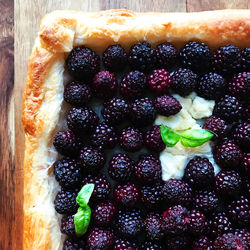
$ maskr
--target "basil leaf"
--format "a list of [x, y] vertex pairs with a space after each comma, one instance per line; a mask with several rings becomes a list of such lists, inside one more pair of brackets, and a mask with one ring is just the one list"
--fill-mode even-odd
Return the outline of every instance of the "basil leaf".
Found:
[[88, 203], [94, 189], [94, 184], [88, 184], [84, 185], [78, 194], [76, 198], [76, 202], [77, 202], [79, 206], [83, 208], [87, 206]]
[[74, 216], [74, 219], [75, 231], [77, 235], [77, 236], [81, 236], [85, 234], [86, 233], [90, 222], [91, 214], [91, 210], [89, 206], [83, 207], [85, 208], [79, 207], [77, 212]]
[[176, 145], [178, 142], [180, 138], [180, 135], [172, 130], [168, 128], [162, 124], [160, 128], [161, 136], [163, 141], [168, 147], [172, 147]]

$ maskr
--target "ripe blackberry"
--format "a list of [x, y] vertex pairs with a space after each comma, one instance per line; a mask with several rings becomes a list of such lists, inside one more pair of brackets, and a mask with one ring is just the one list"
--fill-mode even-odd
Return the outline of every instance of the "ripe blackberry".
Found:
[[79, 159], [84, 172], [91, 173], [95, 173], [97, 172], [104, 167], [105, 161], [106, 161], [104, 153], [98, 150], [91, 147], [84, 147], [80, 152]]
[[154, 49], [153, 54], [154, 59], [154, 63], [156, 66], [156, 68], [162, 68], [169, 69], [171, 68], [177, 63], [178, 59], [178, 51], [174, 45], [170, 43], [166, 42], [161, 44], [160, 44]]
[[250, 149], [250, 123], [248, 122], [244, 122], [246, 123], [242, 123], [237, 126], [234, 132], [234, 139], [237, 144], [242, 147], [242, 149], [246, 150]]
[[199, 236], [205, 234], [207, 230], [207, 224], [206, 217], [204, 214], [197, 210], [191, 210], [188, 215], [188, 230], [192, 235]]
[[140, 127], [144, 127], [150, 124], [152, 124], [155, 119], [156, 115], [156, 112], [153, 103], [150, 99], [146, 97], [147, 98], [136, 99], [134, 103], [131, 106], [130, 115], [130, 119], [133, 125]]
[[218, 102], [217, 101], [214, 107], [213, 114], [213, 115], [217, 116], [227, 121], [231, 122], [241, 118], [242, 114], [243, 107], [242, 106], [235, 97], [227, 95], [223, 96]]
[[205, 43], [189, 42], [181, 49], [180, 54], [180, 59], [183, 64], [183, 66], [189, 68], [194, 71], [200, 73], [202, 73], [208, 71], [210, 64], [211, 56], [211, 52], [209, 48]]
[[129, 105], [123, 99], [119, 98], [114, 98], [105, 103], [101, 112], [104, 119], [108, 124], [115, 125], [122, 123], [127, 117], [129, 113]]
[[139, 190], [136, 185], [131, 183], [126, 183], [128, 184], [121, 184], [117, 186], [114, 190], [114, 195], [113, 195], [115, 203], [116, 203], [119, 205], [127, 207], [133, 207], [137, 202], [139, 198]]
[[68, 83], [65, 88], [64, 91], [64, 100], [68, 103], [74, 106], [82, 106], [84, 105], [91, 99], [92, 95], [90, 87], [86, 84], [79, 82], [75, 81], [71, 81], [73, 82]]
[[149, 76], [148, 75], [147, 81], [150, 88], [150, 89], [158, 94], [161, 94], [167, 91], [167, 90], [170, 86], [172, 83], [172, 79], [169, 72], [164, 69], [155, 69], [157, 70], [153, 70]]
[[142, 148], [143, 144], [143, 136], [141, 132], [137, 129], [132, 127], [128, 127], [123, 129], [119, 138], [119, 142], [121, 147], [126, 151], [129, 151], [134, 152]]
[[137, 44], [133, 45], [130, 49], [128, 57], [128, 61], [130, 65], [133, 69], [135, 69], [145, 72], [143, 71], [148, 71], [152, 69], [153, 63], [153, 51], [151, 50], [151, 46], [149, 43], [145, 42], [138, 42]]
[[73, 191], [68, 191], [61, 189], [57, 194], [54, 201], [55, 209], [59, 214], [72, 214], [76, 213], [78, 206], [76, 202], [76, 200], [77, 192]]
[[248, 175], [250, 176], [250, 153], [246, 153], [243, 155], [243, 159], [241, 165], [244, 167], [245, 171], [247, 174]]
[[170, 236], [166, 238], [166, 246], [168, 250], [184, 250], [189, 249], [190, 243], [190, 237], [186, 236], [188, 235], [182, 234], [184, 235], [178, 235]]
[[173, 179], [169, 179], [164, 185], [162, 189], [163, 196], [167, 204], [172, 205], [170, 206], [176, 205], [189, 206], [189, 205], [192, 200], [192, 191], [189, 185], [183, 181], [181, 180]]
[[250, 69], [250, 47], [246, 47], [245, 49], [240, 52], [240, 62], [241, 70], [239, 71], [248, 71], [249, 73]]
[[120, 92], [122, 96], [128, 99], [133, 99], [141, 96], [146, 87], [146, 78], [145, 74], [139, 71], [132, 71], [122, 78], [120, 86]]
[[112, 202], [105, 202], [97, 204], [92, 213], [93, 213], [93, 217], [95, 225], [100, 226], [106, 226], [110, 224], [113, 220], [115, 216], [116, 212], [116, 208]]
[[242, 239], [245, 243], [248, 248], [250, 247], [250, 232], [246, 229], [236, 229], [235, 231], [235, 235]]
[[103, 122], [96, 126], [91, 136], [91, 142], [94, 147], [101, 149], [107, 149], [114, 148], [118, 140], [115, 132], [114, 127], [108, 125]]
[[160, 152], [165, 149], [166, 146], [162, 140], [160, 130], [160, 126], [156, 125], [149, 130], [145, 133], [144, 140], [145, 145], [148, 149], [159, 153]]
[[102, 56], [102, 60], [105, 67], [106, 68], [111, 71], [114, 72], [120, 71], [124, 69], [127, 63], [127, 54], [124, 49], [121, 45], [112, 45], [108, 47], [107, 47]]
[[138, 250], [137, 246], [135, 246], [137, 245], [127, 240], [119, 239], [118, 239], [115, 241], [114, 248], [113, 250]]
[[70, 53], [66, 60], [66, 66], [70, 74], [74, 77], [81, 80], [90, 79], [99, 71], [100, 67], [100, 58], [95, 52], [88, 48], [83, 46], [81, 46], [73, 49]]
[[69, 128], [70, 129], [75, 133], [80, 135], [85, 134], [87, 134], [92, 131], [97, 124], [98, 124], [99, 118], [97, 115], [91, 108], [87, 107], [84, 107], [80, 108], [72, 108], [69, 112], [67, 116], [67, 124]]
[[228, 133], [229, 129], [229, 128], [226, 122], [222, 119], [218, 117], [214, 116], [210, 116], [204, 123], [202, 128], [205, 129], [209, 130], [217, 136], [217, 137], [222, 138]]
[[90, 250], [106, 250], [111, 249], [115, 241], [115, 237], [113, 233], [110, 230], [106, 229], [93, 228], [89, 234], [87, 238], [87, 243]]
[[149, 241], [146, 241], [142, 243], [139, 248], [141, 250], [163, 250], [163, 248], [161, 244], [157, 242], [157, 243]]
[[178, 100], [171, 96], [163, 95], [164, 96], [156, 97], [156, 99], [154, 101], [154, 105], [157, 113], [161, 115], [168, 116], [174, 115], [178, 113], [182, 108], [182, 107]]
[[163, 229], [162, 220], [161, 216], [160, 216], [156, 214], [150, 214], [152, 215], [148, 215], [144, 221], [144, 224], [147, 238], [150, 240], [154, 241], [158, 241], [162, 239], [164, 234], [163, 233]]
[[196, 85], [198, 78], [197, 74], [196, 74], [189, 69], [183, 68], [179, 68], [178, 70], [173, 73], [172, 78], [173, 81], [172, 82], [171, 87], [174, 91], [175, 92], [182, 96], [186, 96], [190, 94], [191, 92], [195, 90]]
[[224, 78], [220, 75], [216, 73], [209, 72], [201, 77], [198, 81], [196, 87], [196, 88], [198, 95], [207, 99], [211, 99], [215, 100], [222, 96], [225, 92], [226, 88], [226, 84], [227, 84]]
[[192, 248], [192, 250], [210, 250], [212, 246], [212, 241], [206, 236], [202, 236], [193, 241]]
[[64, 215], [61, 220], [61, 231], [64, 235], [65, 234], [70, 237], [74, 237], [76, 236], [75, 232], [74, 215]]
[[81, 143], [79, 140], [72, 131], [68, 130], [66, 131], [58, 131], [53, 140], [53, 144], [57, 151], [61, 154], [65, 156], [68, 156], [73, 157], [78, 155], [81, 144]]
[[147, 184], [156, 182], [161, 180], [161, 176], [162, 172], [161, 169], [161, 165], [160, 160], [151, 155], [145, 155], [147, 156], [142, 156], [138, 162], [135, 166], [134, 171], [135, 176], [139, 182], [140, 181], [142, 183]]
[[56, 179], [59, 183], [64, 189], [70, 189], [74, 188], [79, 185], [79, 184], [81, 180], [81, 169], [80, 165], [76, 160], [68, 158], [64, 158], [60, 160], [58, 160], [53, 164], [55, 177]]
[[116, 80], [114, 75], [108, 71], [100, 71], [98, 74], [97, 73], [93, 79], [92, 86], [94, 92], [98, 97], [106, 99], [111, 97], [116, 93], [118, 86], [118, 84]]
[[63, 250], [84, 250], [86, 249], [86, 245], [84, 241], [82, 240], [71, 239], [73, 238], [69, 239], [66, 239], [63, 246]]
[[133, 238], [135, 237], [142, 231], [143, 227], [143, 218], [141, 214], [141, 211], [137, 209], [134, 209], [130, 210], [124, 210], [126, 211], [120, 210], [118, 212], [118, 217], [117, 215], [116, 225], [119, 232], [125, 237]]

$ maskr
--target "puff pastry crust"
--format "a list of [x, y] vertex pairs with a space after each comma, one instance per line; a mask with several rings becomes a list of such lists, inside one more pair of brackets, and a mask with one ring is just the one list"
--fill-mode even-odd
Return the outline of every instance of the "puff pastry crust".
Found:
[[137, 13], [127, 10], [110, 10], [96, 13], [85, 13], [73, 11], [55, 11], [45, 16], [42, 20], [39, 34], [37, 38], [29, 60], [28, 74], [24, 93], [22, 118], [25, 132], [24, 186], [24, 224], [23, 249], [61, 249], [63, 244], [63, 237], [60, 231], [60, 217], [54, 209], [53, 201], [56, 193], [59, 188], [49, 168], [58, 156], [52, 146], [52, 139], [55, 132], [62, 124], [63, 110], [62, 105], [63, 101], [64, 63], [67, 55], [75, 46], [84, 45], [100, 53], [109, 45], [119, 43], [127, 49], [136, 42], [146, 40], [154, 46], [165, 41], [171, 42], [178, 47], [191, 40], [206, 42], [212, 48], [228, 44], [233, 44], [242, 48], [250, 45], [250, 10], [226, 10], [191, 13]]

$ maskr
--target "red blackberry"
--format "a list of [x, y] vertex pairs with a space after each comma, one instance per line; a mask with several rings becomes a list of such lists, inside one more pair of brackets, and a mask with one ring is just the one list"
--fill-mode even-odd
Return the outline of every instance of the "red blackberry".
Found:
[[239, 71], [250, 71], [250, 47], [246, 47], [245, 49], [240, 52], [240, 62], [241, 70]]
[[141, 250], [163, 250], [163, 248], [161, 244], [159, 243], [157, 243], [149, 241], [146, 241], [142, 243], [139, 248]]
[[178, 235], [170, 236], [166, 238], [166, 244], [167, 250], [184, 250], [189, 249], [190, 243], [190, 237], [186, 236], [188, 235], [182, 234], [184, 235]]
[[147, 79], [150, 89], [158, 94], [161, 94], [167, 91], [167, 90], [172, 83], [172, 79], [169, 72], [164, 69], [156, 69], [158, 70], [153, 70], [151, 74], [149, 75]]
[[134, 162], [130, 159], [128, 155], [120, 153], [113, 156], [110, 161], [109, 164], [108, 172], [110, 177], [115, 180], [119, 182], [121, 182], [128, 181], [130, 178], [133, 171], [134, 166]]
[[182, 108], [182, 107], [178, 100], [171, 96], [163, 95], [164, 96], [157, 97], [154, 101], [154, 105], [157, 113], [161, 115], [168, 116], [174, 115], [178, 113]]
[[173, 179], [169, 179], [164, 185], [162, 189], [163, 196], [167, 204], [172, 205], [170, 206], [177, 205], [189, 206], [189, 205], [192, 200], [192, 191], [189, 185], [183, 181], [181, 180]]
[[81, 135], [83, 134], [87, 134], [92, 131], [97, 124], [98, 124], [99, 118], [97, 115], [91, 108], [87, 107], [82, 107], [84, 108], [72, 108], [69, 112], [67, 116], [67, 124], [69, 128], [70, 129], [77, 134]]
[[108, 125], [104, 123], [100, 123], [100, 124], [96, 126], [91, 137], [91, 142], [94, 147], [101, 149], [105, 149], [114, 148], [118, 140], [116, 134], [114, 130], [114, 127]]
[[191, 210], [189, 214], [188, 215], [188, 230], [191, 234], [196, 236], [203, 235], [207, 230], [207, 222], [206, 217], [204, 214], [197, 210]]
[[192, 246], [192, 250], [210, 250], [212, 246], [212, 241], [206, 236], [201, 236], [201, 237], [196, 239], [195, 241], [194, 239]]
[[244, 168], [246, 173], [250, 176], [250, 153], [246, 153], [243, 155], [243, 159], [241, 164]]
[[120, 71], [124, 69], [127, 63], [127, 54], [124, 49], [121, 45], [112, 45], [108, 47], [107, 47], [102, 56], [102, 60], [105, 67], [106, 68], [111, 71], [114, 72]]
[[163, 229], [162, 220], [161, 216], [154, 214], [150, 214], [152, 215], [148, 215], [144, 221], [144, 224], [147, 238], [153, 241], [158, 241], [162, 239], [164, 234], [163, 233]]
[[100, 226], [106, 226], [110, 224], [113, 220], [115, 216], [116, 212], [116, 208], [112, 202], [105, 202], [97, 204], [92, 213], [93, 213], [93, 217], [95, 225]]
[[177, 63], [178, 59], [178, 51], [174, 45], [170, 43], [166, 42], [161, 44], [160, 44], [154, 49], [153, 54], [154, 59], [154, 63], [156, 66], [156, 68], [162, 68], [169, 69], [171, 68]]
[[151, 155], [145, 155], [147, 156], [142, 156], [138, 162], [135, 166], [134, 171], [135, 176], [140, 182], [145, 184], [157, 182], [157, 181], [161, 180], [161, 173], [162, 175], [161, 166], [160, 160]]
[[118, 84], [116, 80], [114, 75], [108, 71], [100, 71], [98, 74], [97, 73], [93, 79], [92, 86], [94, 92], [97, 96], [105, 99], [108, 98], [112, 97], [116, 92], [118, 87]]
[[174, 91], [175, 92], [182, 96], [186, 96], [190, 94], [191, 92], [195, 90], [196, 85], [198, 78], [197, 74], [196, 74], [189, 69], [183, 68], [179, 68], [178, 70], [173, 73], [172, 78], [173, 81], [172, 82], [171, 87]]
[[226, 88], [226, 84], [227, 84], [224, 78], [220, 75], [216, 73], [209, 72], [201, 77], [197, 83], [196, 86], [196, 88], [198, 95], [207, 99], [213, 99], [215, 100], [222, 96], [225, 92]]
[[151, 50], [151, 46], [149, 43], [145, 42], [138, 42], [137, 44], [133, 45], [130, 49], [128, 57], [128, 61], [130, 65], [133, 69], [136, 69], [142, 71], [148, 71], [152, 68], [153, 64], [153, 51]]
[[144, 127], [150, 124], [152, 124], [155, 119], [156, 115], [156, 112], [153, 103], [150, 99], [146, 97], [147, 98], [136, 99], [135, 101], [131, 106], [130, 114], [130, 119], [133, 125], [140, 127]]
[[121, 184], [117, 186], [114, 190], [114, 195], [113, 195], [115, 203], [116, 203], [119, 205], [127, 207], [133, 207], [137, 202], [139, 198], [139, 190], [136, 185], [131, 183], [126, 183], [128, 184]]
[[99, 71], [100, 67], [100, 58], [95, 52], [90, 49], [83, 46], [81, 46], [73, 49], [70, 53], [66, 60], [66, 66], [70, 74], [74, 77], [78, 79], [85, 80], [85, 78], [90, 79]]
[[86, 249], [86, 245], [84, 241], [82, 240], [70, 239], [66, 239], [63, 246], [63, 250], [84, 250]]
[[156, 125], [157, 126], [153, 126], [151, 129], [146, 132], [144, 138], [144, 142], [146, 146], [148, 149], [159, 153], [160, 152], [165, 149], [166, 146], [162, 140], [160, 130], [160, 126]]
[[235, 231], [235, 235], [242, 239], [245, 243], [248, 248], [250, 247], [250, 232], [246, 229], [236, 229]]
[[247, 150], [250, 149], [250, 123], [248, 122], [244, 122], [246, 123], [242, 123], [237, 126], [234, 132], [234, 139], [237, 144], [241, 146], [243, 150]]
[[120, 92], [122, 96], [129, 99], [133, 99], [141, 96], [146, 87], [146, 78], [145, 74], [139, 71], [132, 71], [122, 78], [120, 86]]
[[137, 245], [133, 243], [128, 241], [128, 240], [117, 239], [115, 242], [114, 247], [114, 249], [112, 250], [138, 250], [137, 246], [135, 246]]
[[128, 128], [123, 129], [119, 138], [120, 145], [125, 151], [129, 151], [134, 152], [142, 148], [143, 144], [143, 136], [141, 132], [137, 129], [132, 127], [128, 127]]
[[211, 52], [209, 48], [205, 43], [189, 42], [181, 49], [180, 54], [180, 59], [184, 66], [185, 67], [192, 69], [192, 70], [200, 73], [208, 71], [210, 64], [211, 56]]
[[76, 236], [75, 231], [74, 219], [74, 215], [64, 215], [61, 220], [61, 231], [64, 235], [65, 234], [70, 237], [74, 237]]
[[87, 238], [87, 243], [90, 250], [106, 250], [111, 249], [114, 244], [115, 238], [114, 234], [110, 231], [111, 230], [105, 229], [93, 228], [89, 234]]
[[64, 91], [64, 100], [68, 103], [74, 106], [82, 106], [84, 105], [91, 99], [92, 95], [90, 87], [86, 84], [79, 82], [75, 81], [71, 81], [73, 82], [68, 83], [65, 88]]

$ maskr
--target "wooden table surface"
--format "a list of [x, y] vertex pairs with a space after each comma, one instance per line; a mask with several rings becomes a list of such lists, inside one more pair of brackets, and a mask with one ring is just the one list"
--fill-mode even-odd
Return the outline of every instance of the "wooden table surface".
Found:
[[[0, 20], [0, 193], [0, 250], [22, 249], [22, 168], [24, 144], [23, 137], [23, 131], [21, 123], [21, 112], [22, 98], [27, 69], [28, 59], [36, 35], [39, 29], [39, 24], [41, 17], [46, 13], [58, 9], [70, 9], [88, 11], [95, 11], [113, 8], [125, 8], [137, 11], [185, 12], [231, 8], [249, 8], [250, 4], [248, 0], [156, 0], [55, 0], [38, 0], [34, 1], [26, 0], [15, 0], [15, 12], [13, 0], [0, 0], [1, 15]], [[15, 56], [13, 56], [14, 52], [14, 42], [15, 44]], [[14, 75], [14, 65], [15, 67], [15, 78]]]

